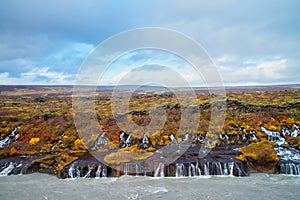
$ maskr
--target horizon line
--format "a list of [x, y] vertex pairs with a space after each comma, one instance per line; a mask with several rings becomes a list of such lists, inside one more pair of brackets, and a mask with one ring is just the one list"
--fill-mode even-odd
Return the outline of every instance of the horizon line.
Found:
[[[0, 82], [0, 85], [1, 87], [6, 86], [23, 86], [50, 87], [73, 87], [77, 86], [82, 87], [114, 87], [118, 86], [125, 87], [134, 86], [147, 87], [151, 87], [168, 88], [160, 85], [134, 84], [123, 85], [125, 84], [119, 85], [115, 84], [107, 85], [85, 85], [65, 84], [1, 84]], [[258, 84], [242, 84], [238, 85], [232, 84], [224, 84], [223, 87], [250, 87], [277, 86], [286, 86], [299, 85], [300, 87], [300, 83], [286, 83], [266, 84], [260, 84], [256, 83]], [[208, 86], [196, 85], [191, 85], [192, 88], [208, 88]], [[176, 87], [175, 85], [170, 87], [174, 88], [186, 88], [186, 86], [177, 86]], [[212, 88], [215, 87], [213, 86], [209, 86]], [[214, 86], [216, 87], [220, 87], [221, 86]]]

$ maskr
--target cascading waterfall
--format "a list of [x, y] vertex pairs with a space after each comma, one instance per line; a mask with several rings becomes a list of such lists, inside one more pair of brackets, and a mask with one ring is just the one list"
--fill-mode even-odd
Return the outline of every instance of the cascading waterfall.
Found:
[[191, 177], [192, 176], [196, 176], [196, 169], [195, 165], [191, 163], [189, 167], [189, 176]]
[[16, 167], [20, 167], [21, 169], [19, 175], [23, 175], [23, 164], [21, 163]]
[[204, 175], [206, 175], [206, 176], [210, 175], [209, 172], [209, 167], [208, 169], [209, 165], [209, 162], [205, 163], [204, 164]]
[[197, 172], [200, 177], [201, 174], [201, 170], [199, 166], [199, 164], [200, 163], [196, 162], [196, 166], [195, 167]]
[[102, 171], [102, 177], [107, 177], [107, 167], [105, 166], [103, 166]]
[[80, 177], [80, 171], [79, 166], [77, 166], [75, 172], [77, 178]]
[[229, 170], [230, 174], [228, 175], [233, 176], [234, 163], [233, 162], [229, 162], [228, 164], [230, 171]]
[[15, 167], [15, 163], [11, 162], [10, 162], [8, 166], [4, 167], [4, 169], [0, 172], [0, 176], [6, 176], [10, 174], [11, 172]]
[[282, 163], [279, 165], [280, 169], [279, 168], [280, 172], [280, 173], [285, 174], [296, 175], [300, 175], [300, 164], [298, 164], [289, 162], [287, 163]]
[[89, 165], [88, 166], [88, 171], [84, 177], [85, 178], [86, 178], [90, 177], [91, 171], [92, 173], [93, 167]]
[[126, 176], [130, 175], [129, 174], [129, 172], [130, 168], [129, 163], [123, 163], [121, 166], [122, 172], [123, 170], [123, 175]]
[[6, 145], [7, 145], [11, 143], [12, 142], [17, 140], [19, 136], [19, 134], [16, 134], [16, 131], [20, 128], [19, 126], [17, 127], [8, 135], [2, 140], [0, 140], [0, 148], [3, 148], [5, 144]]
[[102, 169], [102, 165], [100, 164], [99, 163], [95, 176], [95, 178], [100, 178]]
[[154, 177], [164, 177], [164, 164], [163, 163], [159, 163], [159, 164], [154, 174]]
[[69, 177], [73, 179], [74, 177], [75, 170], [74, 166], [74, 162], [70, 167], [68, 171], [68, 173]]
[[187, 164], [181, 163], [176, 163], [175, 166], [176, 170], [174, 175], [177, 177], [180, 177], [189, 176], [187, 177], [200, 176], [219, 175], [234, 176], [234, 174], [241, 176], [243, 175], [241, 168], [242, 167], [233, 162], [222, 163], [220, 162], [206, 162], [200, 163], [200, 165], [197, 161], [196, 163], [185, 163]]
[[296, 175], [300, 175], [300, 153], [298, 149], [292, 148], [277, 147], [275, 148], [274, 148], [277, 153], [277, 154], [280, 159], [278, 166], [279, 173], [283, 174]]
[[68, 174], [69, 178], [73, 179], [75, 178], [79, 178], [81, 174], [80, 171], [79, 166], [75, 166], [76, 162], [75, 162], [73, 163], [72, 163], [68, 171]]
[[[138, 176], [142, 174], [143, 172], [142, 173], [143, 169], [139, 164], [135, 164], [136, 177], [137, 176]], [[145, 173], [145, 170], [144, 171]]]
[[228, 164], [229, 163], [224, 163], [223, 166], [223, 175], [229, 175], [228, 166], [227, 168]]
[[274, 148], [280, 160], [278, 164], [278, 169], [279, 173], [284, 174], [296, 175], [300, 175], [299, 169], [300, 167], [300, 152], [298, 149], [291, 147], [284, 147], [280, 145], [284, 144], [288, 144], [287, 143], [285, 139], [285, 136], [293, 137], [297, 137], [299, 134], [299, 128], [300, 127], [295, 124], [294, 125], [295, 130], [292, 130], [284, 126], [283, 125], [282, 130], [281, 132], [275, 131], [270, 131], [263, 127], [261, 127], [262, 132], [264, 132], [268, 136], [267, 138], [268, 140], [276, 142], [277, 145]]
[[183, 177], [184, 175], [185, 169], [185, 165], [182, 163], [176, 163], [176, 177]]

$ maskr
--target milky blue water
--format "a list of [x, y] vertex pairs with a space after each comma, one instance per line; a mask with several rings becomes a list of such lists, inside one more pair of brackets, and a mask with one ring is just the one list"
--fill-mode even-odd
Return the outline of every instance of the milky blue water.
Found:
[[248, 177], [214, 177], [188, 178], [163, 178], [143, 177], [123, 176], [118, 178], [82, 179], [59, 179], [54, 176], [50, 175], [35, 173], [37, 174], [5, 176], [0, 177], [0, 200], [25, 199], [85, 199], [173, 199], [245, 199], [273, 199], [271, 200], [281, 199], [298, 200], [300, 195], [300, 177], [283, 175], [253, 174]]

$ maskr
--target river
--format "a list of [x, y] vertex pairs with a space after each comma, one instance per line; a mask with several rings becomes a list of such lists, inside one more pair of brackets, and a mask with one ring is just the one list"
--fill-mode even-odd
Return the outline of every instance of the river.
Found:
[[262, 173], [253, 173], [247, 177], [228, 177], [212, 176], [202, 177], [170, 178], [137, 177], [133, 176], [123, 176], [116, 178], [103, 178], [97, 179], [93, 178], [63, 179], [59, 179], [52, 175], [34, 173], [36, 174], [4, 176], [0, 177], [0, 199], [5, 200], [20, 199], [24, 200], [35, 199], [70, 199], [74, 200], [85, 199], [91, 200], [96, 199], [179, 199], [215, 199], [213, 200], [224, 199], [236, 200], [245, 199], [273, 199], [271, 200], [281, 199], [298, 200], [300, 195], [300, 176], [266, 174]]

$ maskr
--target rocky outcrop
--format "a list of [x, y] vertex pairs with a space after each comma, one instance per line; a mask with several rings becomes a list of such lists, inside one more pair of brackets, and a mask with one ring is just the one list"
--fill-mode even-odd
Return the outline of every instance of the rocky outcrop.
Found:
[[[169, 145], [180, 148], [181, 142], [191, 141], [190, 147], [177, 159], [168, 164], [162, 162], [164, 155], [160, 149], [165, 146], [153, 145], [146, 134], [141, 138], [136, 138], [122, 131], [119, 136], [120, 142], [120, 148], [109, 151], [99, 151], [103, 153], [104, 157], [104, 162], [98, 160], [86, 151], [65, 151], [57, 153], [26, 156], [20, 156], [8, 157], [0, 159], [0, 175], [22, 174], [38, 172], [54, 174], [61, 178], [94, 177], [105, 177], [125, 175], [169, 176], [171, 177], [192, 176], [222, 175], [237, 176], [246, 176], [251, 172], [284, 173], [298, 175], [300, 174], [300, 152], [298, 147], [289, 146], [291, 138], [295, 138], [299, 137], [299, 128], [295, 123], [293, 131], [286, 127], [282, 127], [282, 132], [274, 131], [261, 127], [261, 131], [264, 137], [257, 137], [255, 130], [247, 133], [241, 128], [239, 134], [235, 135], [223, 134], [219, 135], [218, 145], [212, 147], [211, 151], [203, 158], [199, 157], [200, 149], [204, 142], [205, 136], [198, 134], [199, 135], [186, 134], [179, 138], [171, 134], [168, 137]], [[104, 132], [96, 140], [92, 150], [97, 153], [100, 148], [107, 148], [109, 145]]]

